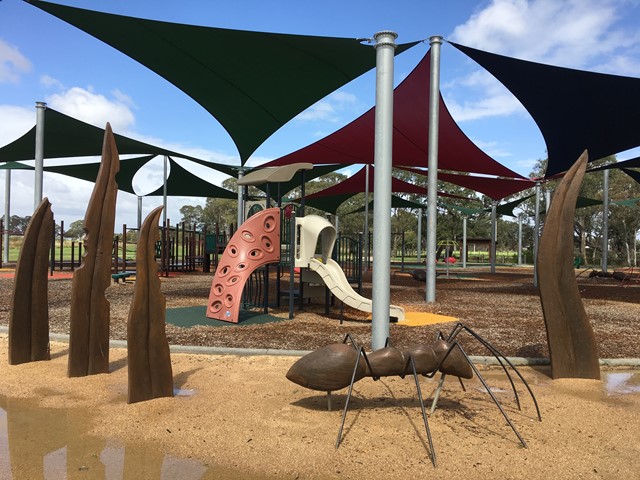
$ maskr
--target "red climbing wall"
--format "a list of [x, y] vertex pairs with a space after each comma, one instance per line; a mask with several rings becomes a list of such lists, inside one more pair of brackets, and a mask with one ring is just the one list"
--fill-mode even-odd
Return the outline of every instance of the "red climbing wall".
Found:
[[229, 242], [219, 262], [213, 281], [209, 297], [206, 316], [210, 318], [234, 323], [238, 322], [240, 305], [244, 286], [251, 273], [260, 266], [279, 261], [280, 257], [280, 208], [269, 208], [254, 215], [241, 225]]

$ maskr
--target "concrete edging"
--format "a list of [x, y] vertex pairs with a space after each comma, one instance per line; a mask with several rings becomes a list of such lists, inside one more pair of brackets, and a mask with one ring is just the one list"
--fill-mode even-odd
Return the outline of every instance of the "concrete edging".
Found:
[[[304, 356], [312, 351], [306, 350], [264, 349], [234, 348], [224, 347], [191, 346], [185, 345], [170, 345], [170, 349], [171, 353], [202, 355], [221, 355], [254, 356], [266, 355], [279, 356]], [[636, 358], [615, 358], [611, 359], [599, 359], [600, 366], [619, 367], [640, 367], [640, 359]], [[507, 357], [510, 362], [516, 366], [545, 366], [550, 364], [550, 360], [546, 358], [516, 357]], [[470, 358], [475, 364], [484, 365], [500, 365], [495, 357], [491, 356], [470, 356]], [[66, 343], [69, 341], [69, 336], [65, 334], [54, 333], [50, 333], [50, 340]], [[127, 348], [127, 342], [123, 340], [110, 340], [110, 347], [115, 348]], [[8, 334], [8, 326], [0, 326], [0, 334]]]

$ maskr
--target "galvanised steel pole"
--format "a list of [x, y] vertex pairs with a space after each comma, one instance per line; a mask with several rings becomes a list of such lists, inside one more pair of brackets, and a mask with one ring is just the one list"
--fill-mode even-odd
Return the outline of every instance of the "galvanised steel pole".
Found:
[[166, 226], [167, 222], [167, 191], [168, 169], [168, 156], [165, 155], [163, 158], [163, 212], [163, 225]]
[[522, 245], [523, 225], [522, 227], [523, 220], [523, 216], [521, 213], [518, 217], [518, 265], [522, 265]]
[[[369, 164], [365, 164], [365, 203], [364, 236], [364, 243], [363, 250], [366, 255], [369, 255], [369, 195]], [[370, 258], [366, 258], [365, 267], [368, 271], [368, 268]]]
[[602, 255], [602, 271], [606, 273], [608, 269], [608, 227], [609, 205], [609, 170], [605, 169], [603, 172], [603, 232]]
[[423, 209], [419, 209], [418, 214], [417, 235], [417, 262], [420, 263], [421, 261], [421, 244], [422, 238], [421, 240], [422, 223]]
[[496, 210], [497, 208], [497, 202], [494, 201], [492, 204], [491, 213], [491, 253], [490, 251], [491, 261], [490, 271], [493, 275], [496, 271], [496, 261], [497, 251], [496, 247], [497, 227], [497, 214]]
[[36, 121], [35, 144], [35, 166], [34, 189], [34, 212], [41, 202], [43, 197], [43, 165], [44, 155], [45, 111], [47, 106], [45, 102], [36, 102]]
[[142, 196], [138, 196], [137, 199], [138, 199], [137, 218], [137, 225], [138, 231], [140, 231], [142, 222]]
[[374, 183], [374, 208], [373, 227], [375, 234], [373, 240], [372, 314], [372, 350], [383, 348], [389, 335], [390, 309], [390, 274], [391, 220], [390, 216], [391, 208], [392, 146], [393, 120], [393, 100], [394, 58], [396, 32], [382, 31], [374, 34], [376, 53], [376, 108], [375, 112]]
[[535, 191], [535, 205], [534, 228], [534, 232], [533, 236], [534, 246], [533, 258], [534, 266], [534, 287], [538, 287], [537, 262], [537, 258], [539, 238], [540, 220], [540, 182], [536, 182]]
[[467, 215], [463, 215], [463, 240], [461, 256], [462, 256], [462, 267], [464, 270], [467, 266]]
[[[238, 185], [237, 190], [237, 229], [244, 221], [244, 208], [243, 187], [240, 185]], [[241, 168], [238, 172], [238, 184], [243, 177], [244, 172]]]
[[428, 163], [427, 221], [426, 276], [426, 302], [436, 302], [436, 262], [437, 240], [436, 228], [437, 204], [437, 180], [438, 156], [439, 110], [440, 53], [442, 41], [442, 36], [430, 36], [431, 56], [430, 87], [429, 98]]
[[3, 262], [6, 264], [9, 260], [9, 240], [10, 218], [10, 202], [11, 180], [11, 169], [7, 169], [5, 175], [5, 210], [4, 221], [3, 244]]

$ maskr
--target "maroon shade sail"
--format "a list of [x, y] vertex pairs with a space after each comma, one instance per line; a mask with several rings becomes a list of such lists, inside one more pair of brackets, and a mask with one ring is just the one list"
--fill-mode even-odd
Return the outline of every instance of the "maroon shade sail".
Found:
[[[305, 199], [310, 199], [365, 192], [366, 176], [365, 167], [362, 167], [358, 172], [345, 180], [339, 183], [320, 191], [306, 196]], [[392, 177], [392, 193], [408, 193], [427, 196], [427, 188]], [[374, 193], [374, 167], [370, 167], [368, 192]], [[438, 192], [439, 196], [468, 200], [469, 198], [444, 192]]]
[[[430, 52], [427, 53], [411, 73], [394, 91], [393, 166], [428, 167], [428, 136]], [[272, 161], [264, 166], [283, 165], [300, 162], [309, 162], [315, 164], [373, 164], [374, 152], [375, 106], [355, 120], [336, 132], [308, 146]], [[446, 107], [442, 98], [440, 98], [439, 141], [439, 155], [438, 164], [440, 169], [517, 178], [523, 177], [494, 160], [474, 144], [457, 125]]]
[[[339, 206], [344, 202], [356, 194], [365, 192], [366, 176], [365, 167], [362, 167], [358, 172], [345, 180], [339, 183], [318, 192], [304, 196], [306, 205], [314, 207], [327, 212], [336, 213]], [[426, 187], [417, 185], [392, 177], [392, 193], [410, 193], [424, 196], [426, 200], [427, 192]], [[372, 166], [370, 169], [368, 192], [374, 193], [374, 169]], [[454, 198], [465, 200], [470, 200], [469, 198], [444, 192], [438, 192], [438, 196]]]
[[[438, 174], [438, 180], [450, 183], [479, 192], [495, 200], [499, 200], [506, 197], [530, 188], [535, 187], [535, 182], [527, 179], [482, 177], [440, 172]], [[427, 171], [414, 168], [403, 168], [404, 170], [421, 175], [427, 175]]]

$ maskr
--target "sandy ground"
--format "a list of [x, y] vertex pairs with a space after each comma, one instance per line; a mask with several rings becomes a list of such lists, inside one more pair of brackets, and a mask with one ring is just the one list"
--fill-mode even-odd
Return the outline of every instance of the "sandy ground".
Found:
[[[81, 378], [66, 378], [67, 344], [52, 342], [52, 361], [10, 366], [7, 361], [7, 336], [0, 334], [0, 407], [6, 411], [10, 460], [0, 458], [0, 472], [13, 471], [13, 479], [42, 479], [44, 457], [66, 449], [62, 464], [67, 479], [105, 478], [114, 456], [120, 459], [121, 478], [258, 478], [294, 479], [367, 478], [517, 479], [638, 478], [640, 467], [640, 375], [636, 372], [627, 388], [637, 393], [612, 393], [605, 388], [605, 382], [590, 380], [551, 380], [546, 369], [522, 368], [539, 402], [544, 421], [538, 422], [533, 404], [521, 387], [522, 410], [518, 412], [504, 375], [491, 367], [481, 368], [507, 412], [529, 446], [524, 449], [476, 379], [466, 382], [466, 393], [457, 381], [448, 380], [437, 410], [429, 418], [438, 466], [433, 466], [412, 378], [389, 377], [376, 382], [366, 378], [356, 384], [339, 450], [334, 447], [347, 390], [333, 393], [333, 410], [328, 412], [325, 395], [291, 384], [284, 376], [296, 358], [273, 356], [219, 356], [172, 354], [174, 384], [180, 395], [134, 404], [126, 404], [127, 381], [126, 350], [111, 349], [111, 373]], [[424, 398], [432, 397], [436, 380], [421, 379]], [[167, 458], [182, 459], [173, 463], [173, 473], [167, 473]]]
[[[538, 399], [544, 421], [537, 421], [533, 404], [521, 386], [522, 411], [518, 411], [504, 375], [490, 366], [481, 368], [528, 447], [524, 449], [476, 378], [468, 383], [465, 393], [457, 381], [448, 379], [437, 411], [429, 417], [438, 466], [433, 466], [413, 380], [390, 377], [376, 382], [366, 378], [356, 384], [339, 449], [334, 449], [347, 389], [333, 393], [333, 411], [328, 411], [325, 395], [292, 384], [284, 375], [297, 358], [276, 356], [219, 356], [172, 354], [175, 397], [127, 405], [127, 365], [125, 349], [111, 349], [111, 374], [67, 379], [67, 344], [52, 343], [52, 361], [15, 366], [7, 365], [7, 336], [0, 333], [0, 478], [134, 479], [267, 478], [284, 479], [367, 478], [488, 478], [513, 479], [640, 478], [640, 371], [603, 370], [603, 380], [551, 380], [545, 367], [521, 369]], [[424, 303], [424, 285], [404, 272], [392, 272], [391, 301], [410, 311], [426, 311], [460, 318], [509, 356], [547, 357], [546, 336], [537, 290], [532, 284], [531, 270], [510, 268], [491, 274], [480, 271], [464, 277], [438, 278], [436, 304]], [[340, 340], [349, 332], [365, 345], [370, 343], [370, 324], [362, 312], [334, 306], [328, 316], [320, 303], [296, 311], [295, 320], [258, 326], [177, 328], [169, 325], [166, 330], [171, 344], [309, 350]], [[622, 285], [618, 282], [581, 276], [578, 285], [598, 342], [601, 358], [640, 358], [640, 284]], [[212, 280], [209, 274], [176, 275], [161, 281], [168, 308], [205, 304]], [[111, 285], [106, 293], [111, 305], [111, 339], [126, 339], [126, 322], [134, 283]], [[71, 279], [51, 280], [49, 302], [51, 332], [67, 334]], [[392, 344], [402, 347], [433, 341], [436, 330], [450, 330], [451, 324], [410, 327], [391, 325]], [[0, 325], [8, 324], [13, 279], [0, 277]], [[424, 399], [432, 398], [436, 380], [421, 378]], [[463, 346], [471, 355], [486, 355], [477, 343], [464, 338]], [[371, 297], [370, 283], [365, 282], [363, 296]], [[287, 315], [287, 309], [275, 310], [274, 315]], [[623, 390], [610, 390], [618, 382]]]

